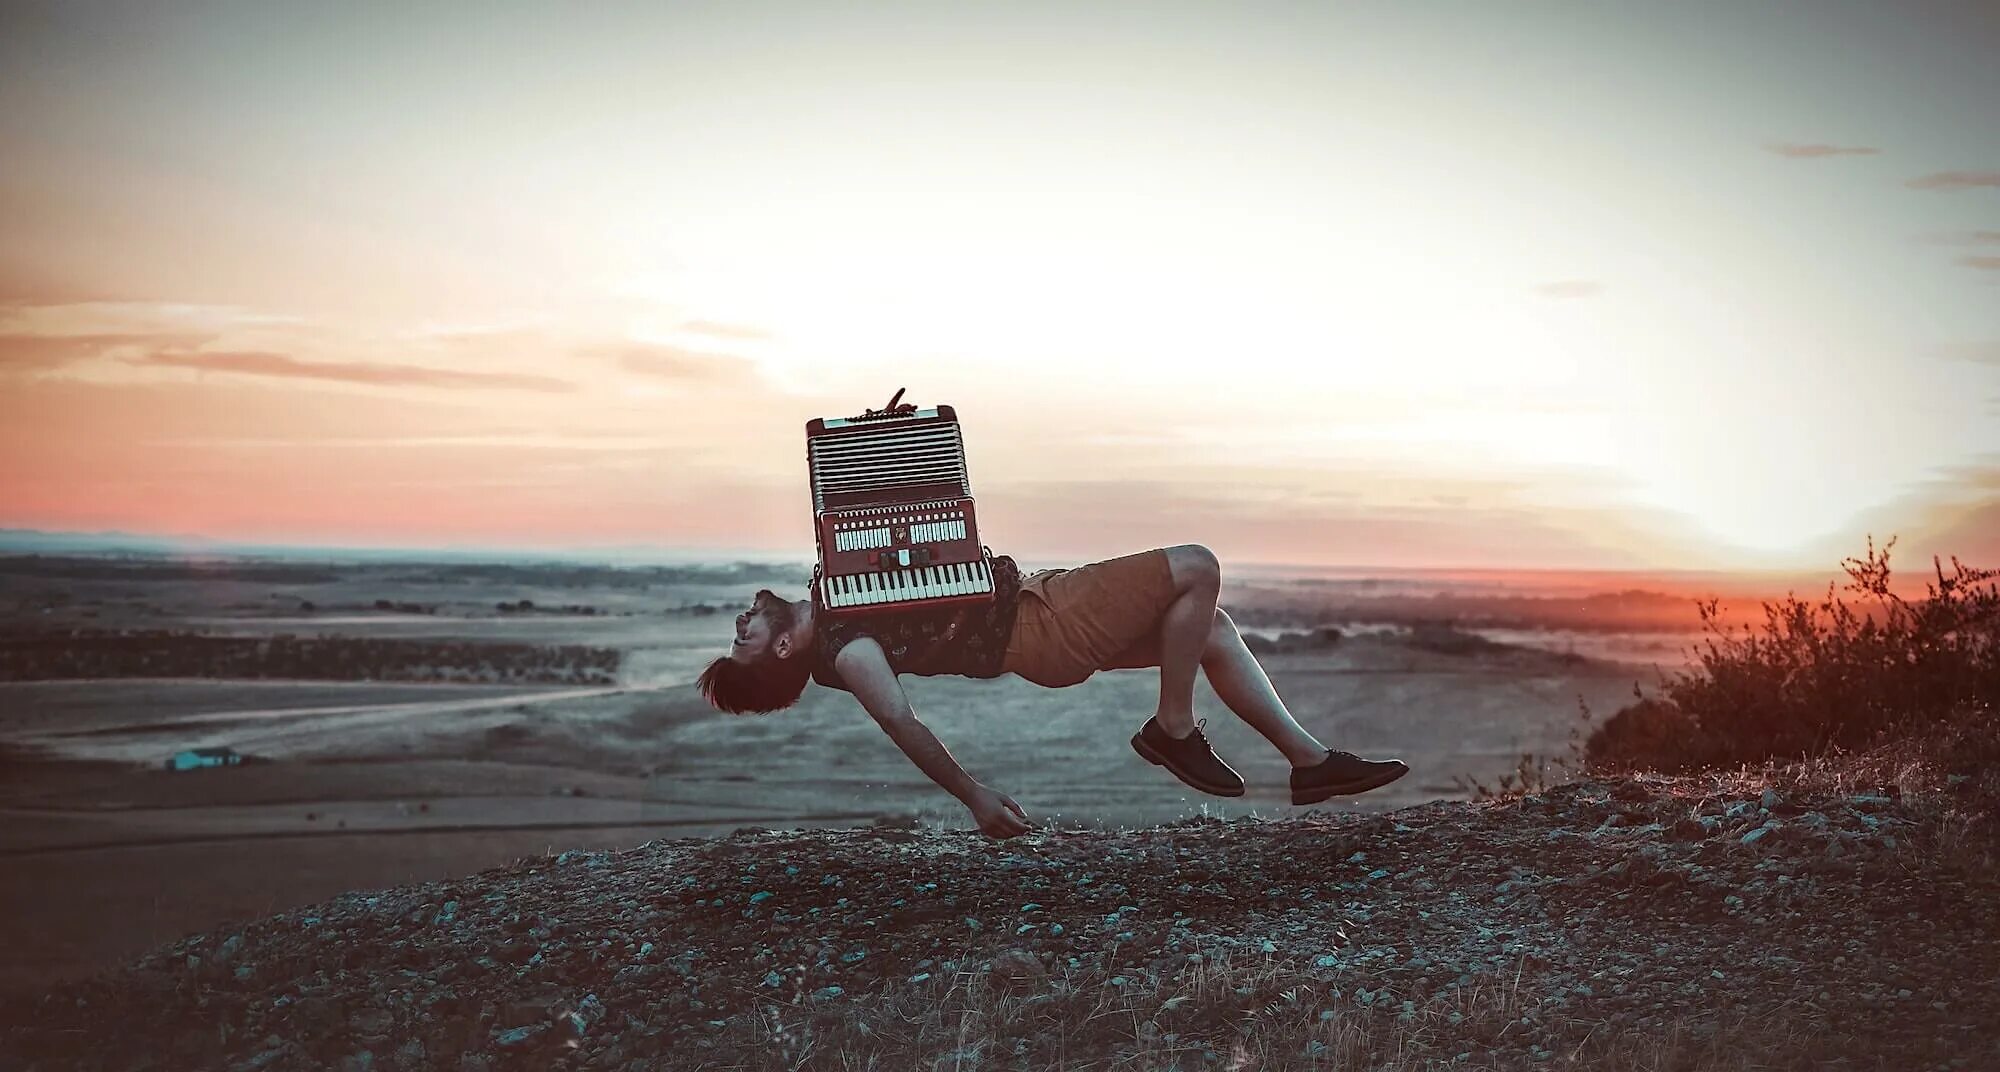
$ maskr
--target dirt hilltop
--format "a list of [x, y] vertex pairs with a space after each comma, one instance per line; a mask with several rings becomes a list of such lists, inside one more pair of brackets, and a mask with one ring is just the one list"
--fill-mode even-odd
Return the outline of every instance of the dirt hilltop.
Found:
[[1741, 775], [1580, 781], [1510, 802], [1437, 802], [1378, 816], [1321, 814], [1279, 821], [1205, 819], [1125, 832], [1043, 829], [1011, 841], [911, 828], [739, 832], [727, 838], [659, 840], [623, 852], [566, 852], [448, 881], [360, 893], [172, 943], [112, 972], [0, 1007], [0, 1066], [12, 1069], [232, 1069], [781, 1068], [1332, 1067], [1929, 1068], [2000, 1068], [2000, 888], [1988, 854], [1951, 842], [1951, 826], [1899, 791], [1807, 792]]

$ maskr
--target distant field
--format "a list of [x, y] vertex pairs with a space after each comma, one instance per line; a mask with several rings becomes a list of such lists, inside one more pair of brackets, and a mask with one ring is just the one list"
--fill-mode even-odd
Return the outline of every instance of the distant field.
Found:
[[555, 690], [551, 687], [371, 683], [270, 680], [173, 680], [129, 679], [0, 683], [0, 708], [7, 713], [0, 722], [10, 734], [40, 733], [52, 730], [83, 731], [131, 723], [136, 717], [165, 724], [222, 711], [284, 711], [358, 705], [386, 705], [507, 696], [530, 697]]

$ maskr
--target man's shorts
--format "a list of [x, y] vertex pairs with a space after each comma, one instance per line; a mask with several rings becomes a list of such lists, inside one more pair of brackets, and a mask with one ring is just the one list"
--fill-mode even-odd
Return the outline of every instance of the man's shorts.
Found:
[[1045, 687], [1063, 687], [1081, 682], [1098, 670], [1158, 666], [1161, 616], [1177, 596], [1166, 551], [1155, 549], [1069, 569], [1045, 570], [1023, 578], [1012, 635], [1001, 669]]

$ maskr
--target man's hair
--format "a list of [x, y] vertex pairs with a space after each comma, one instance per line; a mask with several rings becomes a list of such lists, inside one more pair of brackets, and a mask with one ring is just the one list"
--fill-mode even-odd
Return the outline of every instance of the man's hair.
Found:
[[806, 651], [783, 659], [768, 653], [748, 663], [741, 663], [724, 656], [709, 664], [697, 680], [697, 688], [713, 707], [731, 714], [763, 714], [783, 709], [795, 704], [810, 678], [810, 666]]

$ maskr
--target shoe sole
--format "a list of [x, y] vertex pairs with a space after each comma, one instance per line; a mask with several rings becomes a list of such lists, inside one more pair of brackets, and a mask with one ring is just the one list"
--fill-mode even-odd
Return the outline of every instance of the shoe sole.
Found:
[[1241, 797], [1245, 791], [1245, 786], [1225, 787], [1204, 782], [1186, 773], [1169, 761], [1167, 757], [1145, 741], [1142, 734], [1135, 734], [1131, 739], [1132, 746], [1140, 756], [1155, 765], [1162, 766], [1185, 784], [1205, 793], [1222, 797]]
[[1320, 802], [1335, 796], [1358, 794], [1389, 784], [1409, 773], [1409, 767], [1399, 761], [1394, 768], [1351, 782], [1313, 788], [1309, 790], [1292, 790], [1292, 804], [1302, 806]]

